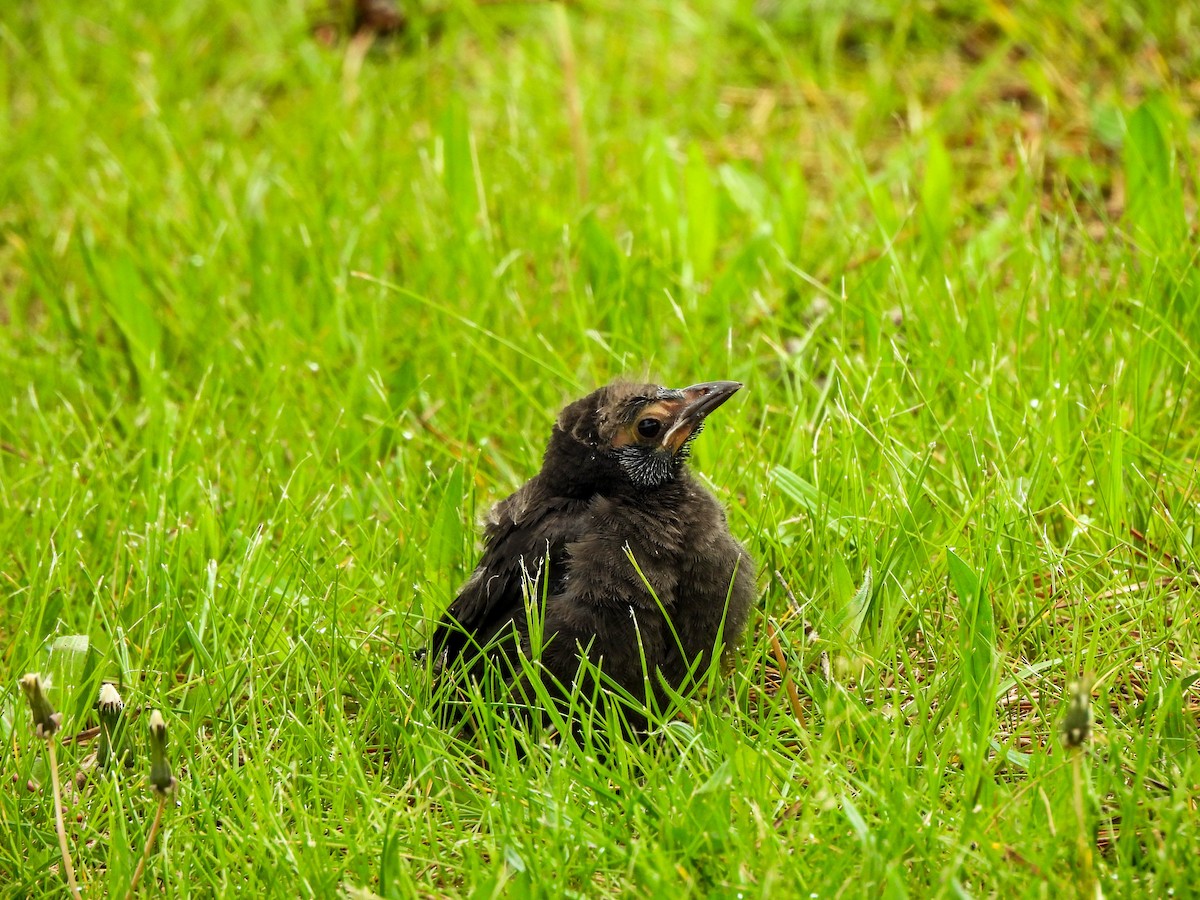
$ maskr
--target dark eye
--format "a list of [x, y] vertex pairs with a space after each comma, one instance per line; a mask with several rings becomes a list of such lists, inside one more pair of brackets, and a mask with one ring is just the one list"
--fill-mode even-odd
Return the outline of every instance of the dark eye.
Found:
[[644, 418], [637, 423], [637, 430], [640, 436], [644, 438], [653, 438], [661, 431], [662, 423], [656, 419], [652, 418]]

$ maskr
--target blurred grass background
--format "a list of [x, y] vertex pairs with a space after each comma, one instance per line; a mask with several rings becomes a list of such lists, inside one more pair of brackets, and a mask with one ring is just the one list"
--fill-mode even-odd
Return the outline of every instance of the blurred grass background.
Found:
[[[162, 706], [172, 726], [183, 789], [149, 873], [172, 894], [587, 895], [1095, 895], [1185, 895], [1197, 882], [1197, 433], [1196, 118], [1200, 95], [1200, 11], [1191, 3], [713, 2], [419, 3], [394, 37], [350, 36], [348, 10], [314, 2], [21, 3], [0, 13], [0, 640], [1, 880], [15, 896], [61, 888], [45, 778], [15, 683], [25, 670], [50, 671], [70, 734], [89, 726], [99, 681], [118, 680], [131, 707]], [[523, 762], [453, 744], [427, 714], [428, 680], [408, 656], [475, 561], [478, 515], [536, 471], [552, 418], [564, 402], [620, 375], [677, 385], [724, 377], [748, 384], [697, 444], [695, 460], [760, 564], [761, 603], [728, 697], [710, 697], [649, 745], [599, 760], [568, 746], [537, 747]], [[73, 798], [75, 863], [95, 892], [124, 893], [148, 828], [145, 784], [95, 775]], [[1097, 740], [1085, 751], [1083, 817], [1055, 730], [1063, 686], [1085, 669], [1096, 675]]]

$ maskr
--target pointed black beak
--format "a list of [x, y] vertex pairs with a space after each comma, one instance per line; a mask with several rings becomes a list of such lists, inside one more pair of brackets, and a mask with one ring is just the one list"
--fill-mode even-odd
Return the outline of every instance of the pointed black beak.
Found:
[[662, 440], [663, 445], [676, 454], [710, 413], [725, 402], [742, 387], [742, 383], [730, 381], [713, 381], [690, 386], [680, 391], [683, 396], [684, 405], [677, 415], [675, 421]]

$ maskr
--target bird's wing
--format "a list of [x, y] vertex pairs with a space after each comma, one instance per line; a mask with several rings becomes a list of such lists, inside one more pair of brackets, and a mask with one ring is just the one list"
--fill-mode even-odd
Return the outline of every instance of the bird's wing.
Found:
[[499, 504], [487, 532], [486, 549], [477, 567], [434, 630], [429, 647], [439, 668], [452, 664], [462, 655], [471, 656], [515, 621], [522, 628], [525, 618], [525, 583], [534, 582], [532, 589], [539, 595], [546, 586], [542, 580], [548, 569], [550, 594], [557, 593], [565, 576], [566, 546], [577, 538], [582, 520], [580, 501], [561, 498], [532, 500], [523, 490]]

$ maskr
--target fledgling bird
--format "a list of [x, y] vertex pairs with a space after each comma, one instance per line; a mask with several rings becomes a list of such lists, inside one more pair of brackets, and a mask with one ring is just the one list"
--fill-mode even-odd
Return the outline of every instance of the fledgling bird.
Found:
[[[429, 646], [436, 673], [482, 680], [491, 669], [519, 705], [532, 705], [534, 699], [516, 653], [536, 659], [551, 694], [559, 699], [572, 688], [583, 656], [633, 697], [663, 705], [666, 685], [676, 692], [704, 673], [714, 653], [737, 646], [756, 592], [754, 566], [743, 546], [730, 534], [721, 504], [687, 472], [688, 450], [710, 414], [743, 385], [717, 380], [677, 390], [646, 384], [612, 383], [567, 406], [556, 419], [539, 474], [494, 508], [487, 527], [485, 550], [479, 564], [434, 630]], [[542, 623], [536, 649], [530, 636], [529, 603]], [[627, 720], [642, 728], [646, 720], [635, 712]]]

